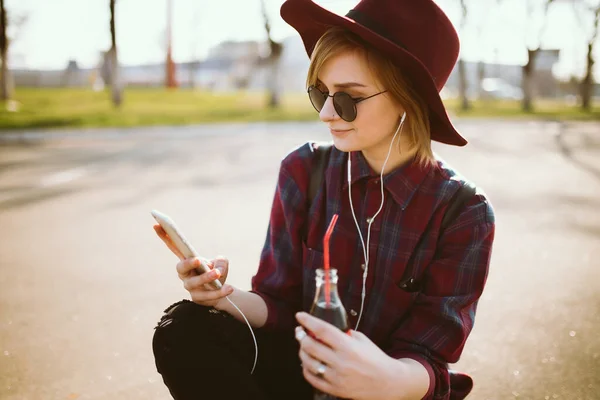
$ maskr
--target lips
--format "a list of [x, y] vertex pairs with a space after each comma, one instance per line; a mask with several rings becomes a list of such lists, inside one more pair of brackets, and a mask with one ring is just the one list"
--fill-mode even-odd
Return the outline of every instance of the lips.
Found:
[[346, 134], [352, 130], [353, 129], [344, 129], [346, 130], [338, 129], [334, 129], [330, 128], [330, 133], [333, 135], [338, 136], [342, 136]]

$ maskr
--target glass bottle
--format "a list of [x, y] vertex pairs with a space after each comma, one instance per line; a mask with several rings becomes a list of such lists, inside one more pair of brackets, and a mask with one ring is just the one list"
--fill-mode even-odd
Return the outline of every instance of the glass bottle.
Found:
[[[336, 269], [331, 269], [327, 272], [323, 269], [317, 269], [315, 278], [316, 284], [316, 289], [314, 301], [311, 307], [310, 314], [327, 322], [335, 326], [344, 332], [349, 332], [347, 314], [339, 296], [337, 286], [338, 278]], [[315, 389], [314, 400], [329, 400], [338, 399], [337, 397], [327, 394]], [[328, 274], [329, 282], [329, 299], [327, 298], [326, 283], [327, 278], [326, 274]]]

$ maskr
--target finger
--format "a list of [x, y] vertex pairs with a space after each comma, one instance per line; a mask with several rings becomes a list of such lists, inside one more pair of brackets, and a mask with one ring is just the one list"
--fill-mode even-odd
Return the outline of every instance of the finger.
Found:
[[305, 365], [303, 368], [303, 375], [306, 380], [315, 388], [322, 392], [341, 397], [338, 389], [332, 383], [327, 380], [319, 378], [308, 368]]
[[218, 269], [214, 269], [210, 271], [196, 276], [193, 276], [184, 278], [184, 288], [189, 291], [197, 290], [201, 288], [205, 285], [218, 279], [222, 275]]
[[181, 260], [185, 259], [185, 257], [174, 244], [171, 239], [161, 226], [159, 224], [155, 224], [157, 225], [154, 225], [154, 229], [157, 234], [159, 237], [176, 256]]
[[160, 236], [167, 236], [166, 232], [162, 227], [160, 224], [154, 224], [153, 227], [156, 233]]
[[320, 319], [312, 316], [304, 312], [296, 313], [296, 319], [305, 329], [313, 334], [319, 340], [334, 350], [339, 350], [349, 345], [350, 337], [339, 329], [331, 324]]
[[199, 259], [195, 257], [182, 260], [177, 264], [176, 269], [179, 276], [182, 280], [188, 277], [190, 273], [200, 267], [201, 263]]
[[193, 301], [199, 303], [208, 302], [218, 300], [229, 295], [233, 292], [233, 287], [229, 285], [226, 285], [221, 288], [222, 289], [209, 291], [203, 290], [195, 290], [190, 292]]
[[228, 272], [228, 259], [222, 256], [219, 256], [214, 259], [210, 261], [205, 261], [209, 264], [209, 268], [219, 270], [220, 274], [219, 280], [217, 282], [213, 282], [213, 288], [219, 288], [218, 283], [222, 285], [226, 283]]
[[[317, 371], [321, 364], [327, 364], [311, 356], [303, 350], [299, 350], [299, 357], [302, 363], [303, 367], [306, 366], [313, 375], [318, 375]], [[327, 379], [326, 376], [330, 372], [328, 367], [325, 373], [321, 379]]]
[[359, 341], [371, 341], [366, 335], [359, 331], [351, 330], [350, 330], [349, 334], [351, 338], [355, 339]]
[[227, 272], [229, 263], [228, 259], [222, 256], [218, 256], [211, 262], [214, 266], [214, 268], [219, 269], [221, 273], [221, 275], [223, 275]]
[[334, 367], [338, 364], [339, 358], [335, 351], [326, 345], [321, 343], [310, 336], [307, 336], [300, 341], [300, 351], [304, 352], [314, 359], [319, 360], [328, 365]]
[[307, 335], [306, 331], [300, 326], [297, 326], [295, 329], [295, 336], [296, 340], [300, 343]]

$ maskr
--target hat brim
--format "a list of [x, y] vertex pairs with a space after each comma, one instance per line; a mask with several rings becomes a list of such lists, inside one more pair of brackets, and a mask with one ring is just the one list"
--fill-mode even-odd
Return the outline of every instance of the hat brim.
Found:
[[458, 132], [450, 120], [433, 78], [425, 66], [407, 50], [347, 17], [341, 16], [323, 8], [311, 0], [288, 0], [282, 6], [280, 12], [283, 19], [298, 31], [303, 41], [307, 53], [310, 57], [317, 41], [328, 29], [335, 26], [342, 27], [356, 34], [392, 59], [394, 62], [411, 81], [413, 85], [430, 109], [429, 116], [431, 128], [431, 139], [446, 144], [458, 146], [465, 146], [468, 142]]

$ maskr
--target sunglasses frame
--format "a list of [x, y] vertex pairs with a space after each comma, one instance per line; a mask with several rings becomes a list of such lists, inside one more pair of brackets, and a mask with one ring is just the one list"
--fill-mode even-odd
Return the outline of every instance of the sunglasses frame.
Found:
[[[367, 97], [354, 98], [349, 94], [343, 91], [339, 91], [331, 95], [322, 91], [314, 85], [308, 86], [307, 92], [310, 101], [316, 111], [320, 113], [323, 107], [322, 106], [320, 110], [314, 103], [311, 96], [311, 93], [314, 89], [324, 97], [323, 106], [327, 100], [327, 96], [333, 98], [333, 102], [334, 108], [336, 112], [340, 118], [347, 122], [351, 122], [355, 120], [357, 116], [357, 109], [356, 105], [361, 102], [376, 96], [383, 93], [387, 92], [387, 90], [382, 91]], [[350, 99], [353, 103], [353, 118], [344, 118], [343, 113], [341, 109], [342, 107], [336, 101], [336, 95], [339, 100], [339, 98], [345, 96]]]

